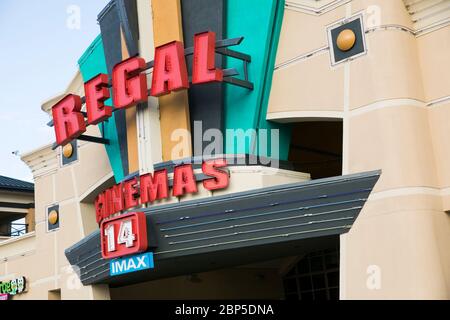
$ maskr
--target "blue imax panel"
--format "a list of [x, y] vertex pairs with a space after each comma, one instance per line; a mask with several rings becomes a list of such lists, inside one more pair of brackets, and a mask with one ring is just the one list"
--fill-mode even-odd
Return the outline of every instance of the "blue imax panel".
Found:
[[116, 276], [128, 273], [154, 268], [153, 253], [143, 253], [145, 254], [135, 255], [130, 257], [119, 259], [114, 259], [110, 261], [110, 276]]

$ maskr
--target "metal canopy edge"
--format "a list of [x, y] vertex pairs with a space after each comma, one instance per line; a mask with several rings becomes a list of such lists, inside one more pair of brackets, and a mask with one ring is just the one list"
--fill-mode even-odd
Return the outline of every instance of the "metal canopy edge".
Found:
[[93, 233], [73, 246], [67, 249], [65, 253], [70, 263], [79, 268], [81, 281], [84, 285], [97, 284], [109, 284], [113, 286], [120, 286], [191, 273], [201, 272], [300, 254], [336, 240], [339, 235], [349, 231], [379, 178], [381, 171], [368, 172], [283, 185], [166, 205], [134, 210], [145, 212], [152, 242], [157, 244], [157, 249], [153, 251], [155, 259], [155, 268], [117, 277], [109, 277], [109, 260], [103, 260], [101, 254], [99, 230]]

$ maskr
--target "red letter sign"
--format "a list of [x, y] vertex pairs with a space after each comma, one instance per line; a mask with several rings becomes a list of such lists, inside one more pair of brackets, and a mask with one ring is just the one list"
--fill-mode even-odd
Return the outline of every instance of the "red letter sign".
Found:
[[196, 34], [194, 40], [194, 50], [193, 69], [192, 84], [198, 84], [216, 81], [222, 82], [223, 78], [223, 70], [215, 68], [215, 41], [216, 37], [215, 33], [211, 32], [203, 32], [205, 33]]
[[58, 145], [64, 145], [76, 138], [86, 131], [86, 127], [83, 116], [80, 111], [82, 105], [80, 96], [69, 94], [55, 105], [52, 109], [53, 120], [56, 137], [56, 141]]
[[137, 195], [138, 197], [138, 190], [136, 189], [137, 185], [137, 179], [135, 178], [124, 182], [123, 181], [124, 197], [125, 195], [124, 200], [125, 209], [129, 209], [138, 205]]
[[189, 81], [187, 71], [186, 63], [184, 55], [184, 51], [182, 43], [177, 40], [166, 45], [156, 48], [155, 55], [154, 69], [153, 73], [151, 95], [154, 96], [159, 96], [170, 93], [172, 91], [189, 88]]
[[100, 223], [104, 217], [105, 205], [105, 197], [104, 193], [102, 193], [98, 195], [95, 200], [95, 205], [96, 219], [97, 223]]
[[192, 165], [188, 164], [186, 165], [179, 166], [174, 169], [173, 188], [173, 196], [178, 197], [188, 193], [197, 193], [197, 187]]
[[103, 221], [100, 228], [101, 236], [102, 255], [104, 259], [108, 259], [121, 257], [145, 251], [148, 247], [146, 219], [144, 212], [136, 212], [134, 213], [126, 214]]
[[114, 95], [113, 97], [115, 108], [126, 108], [147, 100], [147, 84], [146, 75], [142, 73], [131, 77], [130, 74], [142, 71], [146, 66], [145, 59], [138, 57], [133, 57], [122, 62], [115, 66], [113, 70], [113, 91]]
[[108, 88], [108, 76], [105, 74], [101, 74], [85, 83], [86, 109], [87, 109], [88, 121], [89, 124], [95, 125], [109, 118], [112, 114], [112, 108], [104, 105], [104, 101], [110, 98], [110, 94]]
[[123, 210], [124, 210], [124, 203], [123, 188], [122, 183], [121, 183], [112, 187], [105, 192], [109, 192], [107, 198], [107, 199], [109, 203], [109, 215], [111, 215], [119, 212]]
[[156, 200], [164, 199], [168, 197], [168, 182], [167, 171], [166, 169], [159, 171], [154, 173], [154, 178], [151, 173], [140, 177], [140, 190], [141, 204], [152, 202]]
[[216, 169], [218, 168], [222, 168], [227, 166], [227, 161], [224, 159], [216, 159], [218, 160], [207, 161], [202, 164], [202, 170], [205, 175], [211, 176], [214, 178], [204, 180], [203, 182], [204, 188], [211, 191], [214, 190], [223, 189], [227, 187], [229, 183], [229, 177], [227, 172]]

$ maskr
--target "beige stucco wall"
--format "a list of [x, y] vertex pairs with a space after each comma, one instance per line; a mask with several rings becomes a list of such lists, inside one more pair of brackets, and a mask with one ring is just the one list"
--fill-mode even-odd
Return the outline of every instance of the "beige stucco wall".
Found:
[[[450, 86], [447, 77], [450, 72], [449, 63], [443, 63], [442, 55], [450, 55], [448, 43], [450, 28], [446, 27], [418, 37], [403, 30], [376, 31], [367, 35], [369, 52], [366, 56], [349, 63], [350, 72], [348, 89], [350, 95], [348, 125], [348, 149], [347, 154], [348, 172], [356, 172], [377, 167], [384, 170], [380, 180], [351, 232], [342, 237], [343, 252], [341, 257], [344, 267], [341, 272], [341, 298], [386, 299], [450, 299], [450, 261], [448, 253], [450, 246], [450, 218], [444, 205], [445, 186], [443, 173], [445, 164], [449, 159], [444, 153], [446, 148], [442, 133], [446, 126], [444, 117], [437, 119], [438, 113], [448, 111], [448, 104], [432, 104], [433, 100], [450, 96]], [[392, 4], [392, 10], [381, 11], [382, 18], [387, 14], [397, 15], [399, 20], [390, 22], [407, 27], [412, 27], [405, 19], [406, 8]], [[379, 276], [379, 287], [375, 288], [368, 283]], [[378, 267], [379, 272], [371, 273], [372, 266]], [[353, 12], [362, 8], [352, 5]], [[353, 113], [351, 111], [358, 108], [362, 108]], [[447, 34], [447, 40], [442, 35]]]
[[[97, 228], [92, 202], [81, 202], [83, 196], [112, 175], [105, 149], [102, 145], [78, 141], [78, 160], [69, 165], [63, 166], [61, 156], [61, 147], [53, 151], [50, 145], [39, 148], [22, 156], [22, 160], [29, 166], [33, 174], [35, 186], [35, 208], [34, 212], [35, 232], [18, 239], [13, 239], [8, 243], [0, 246], [0, 275], [1, 279], [7, 280], [17, 276], [24, 276], [27, 281], [27, 292], [16, 296], [12, 299], [47, 299], [58, 296], [49, 291], [60, 290], [62, 299], [109, 299], [109, 289], [101, 286], [82, 286], [77, 276], [64, 255], [64, 250], [80, 240]], [[59, 216], [60, 228], [50, 233], [47, 229], [47, 209], [55, 204], [59, 204]], [[83, 89], [81, 76], [78, 72], [67, 88], [66, 93], [82, 94]], [[43, 111], [48, 112], [48, 108], [62, 96], [60, 95], [42, 104]], [[98, 126], [89, 126], [87, 135], [99, 136], [100, 132]]]
[[[448, 141], [450, 104], [450, 25], [418, 35], [414, 33], [414, 25], [401, 0], [355, 0], [323, 13], [287, 9], [284, 18], [267, 118], [281, 122], [328, 118], [342, 118], [344, 123], [343, 156], [343, 174], [379, 169], [383, 170], [382, 176], [351, 231], [341, 238], [341, 299], [450, 299], [450, 217], [446, 211], [450, 210], [450, 149]], [[0, 262], [0, 277], [25, 276], [29, 281], [29, 292], [14, 299], [47, 299], [49, 290], [61, 289], [62, 299], [109, 299], [110, 293], [107, 287], [81, 287], [75, 274], [71, 273], [63, 251], [97, 228], [91, 195], [111, 178], [111, 171], [103, 146], [81, 142], [79, 146], [79, 162], [61, 168], [59, 150], [52, 152], [48, 146], [24, 156], [24, 161], [32, 168], [36, 186], [36, 232], [24, 238], [0, 245], [0, 256], [8, 258]], [[331, 67], [326, 28], [337, 21], [361, 12], [365, 14], [366, 29], [372, 29], [366, 36], [368, 53], [354, 60]], [[215, 195], [304, 180], [307, 176], [259, 167], [253, 168], [231, 168], [232, 182], [228, 191], [217, 191]], [[254, 277], [260, 270], [226, 270], [199, 275], [208, 283], [194, 291], [190, 298], [203, 297], [211, 288], [210, 284], [233, 276], [259, 292], [277, 293], [281, 290], [272, 270], [267, 272], [268, 282], [262, 286]], [[181, 297], [174, 288], [196, 286], [182, 277], [146, 284], [144, 289], [155, 288], [159, 298]], [[46, 208], [56, 203], [60, 205], [61, 228], [54, 232], [46, 232]], [[160, 158], [159, 141], [148, 146], [154, 163]], [[214, 195], [199, 188], [199, 195], [184, 197], [181, 201]], [[143, 285], [125, 289], [129, 296], [140, 294]], [[75, 77], [70, 90], [79, 90], [79, 78]], [[250, 291], [244, 291], [244, 285], [241, 296], [255, 298]], [[409, 29], [380, 28], [393, 24]], [[374, 7], [380, 18], [375, 26], [373, 13]], [[89, 134], [98, 135], [98, 128], [90, 127]], [[120, 291], [114, 290], [113, 297], [120, 297]], [[172, 199], [163, 203], [179, 201]]]
[[448, 59], [448, 54], [450, 51], [450, 26], [448, 26], [424, 35], [417, 38], [418, 54], [420, 61], [421, 72], [426, 97], [426, 101], [433, 101], [445, 97], [449, 95], [450, 71], [450, 59]]
[[[54, 291], [60, 290], [62, 299], [110, 299], [110, 294], [108, 286], [82, 286], [69, 264], [63, 251], [99, 228], [95, 220], [93, 200], [98, 192], [110, 185], [112, 174], [104, 147], [100, 145], [78, 141], [78, 161], [63, 167], [60, 160], [61, 150], [52, 151], [50, 146], [40, 149], [24, 156], [24, 160], [29, 163], [35, 163], [34, 158], [46, 158], [49, 164], [45, 171], [36, 170], [35, 182], [36, 214], [36, 231], [22, 239], [17, 239], [0, 246], [0, 256], [8, 258], [5, 262], [0, 261], [0, 276], [6, 280], [15, 276], [25, 276], [28, 282], [28, 292], [15, 296], [14, 299], [54, 299], [60, 295]], [[281, 284], [277, 268], [262, 270], [255, 269], [234, 269], [202, 275], [208, 280], [201, 285], [195, 285], [198, 289], [193, 291], [195, 296], [204, 297], [211, 287], [227, 278], [236, 278], [234, 284], [223, 285], [223, 291], [217, 293], [217, 297], [230, 298], [239, 283], [241, 297], [254, 298], [277, 298], [282, 296]], [[228, 189], [212, 193], [207, 191], [198, 183], [198, 194], [185, 196], [179, 199], [174, 198], [153, 204], [158, 205], [260, 188], [276, 185], [309, 180], [309, 175], [301, 173], [260, 166], [229, 167], [231, 183]], [[151, 296], [147, 294], [141, 297], [169, 298], [172, 293], [174, 299], [178, 297], [174, 288], [183, 284], [180, 277], [143, 285], [146, 291], [150, 288], [159, 288], [159, 295]], [[47, 232], [46, 209], [54, 204], [59, 204], [60, 228], [52, 232]], [[143, 290], [131, 288], [120, 292], [127, 297], [139, 297]], [[264, 280], [258, 280], [260, 275], [264, 275]]]
[[[36, 230], [32, 237], [25, 240], [15, 240], [11, 243], [0, 248], [0, 255], [7, 257], [7, 261], [3, 262], [4, 270], [0, 269], [0, 275], [7, 278], [13, 274], [17, 276], [25, 276], [27, 280], [28, 291], [24, 294], [15, 296], [14, 299], [48, 299], [50, 290], [61, 290], [61, 299], [82, 299], [109, 298], [109, 292], [107, 288], [97, 287], [83, 287], [71, 267], [64, 254], [64, 250], [76, 243], [98, 227], [95, 222], [95, 215], [93, 211], [93, 204], [80, 202], [80, 197], [89, 189], [93, 187], [106, 176], [111, 176], [111, 169], [103, 146], [79, 141], [78, 148], [78, 161], [70, 165], [62, 166], [60, 161], [61, 153], [60, 147], [53, 152], [49, 146], [23, 157], [32, 161], [33, 157], [40, 157], [44, 155], [49, 160], [52, 156], [57, 160], [51, 161], [54, 167], [47, 167], [47, 172], [39, 171], [39, 176], [35, 176], [35, 212]], [[46, 218], [47, 208], [55, 204], [59, 205], [60, 228], [55, 231], [48, 232]], [[12, 248], [16, 249], [13, 254], [8, 252]]]
[[[402, 0], [355, 0], [324, 13], [286, 8], [267, 118], [279, 122], [293, 122], [332, 118], [342, 118], [344, 122], [343, 147], [343, 174], [379, 169], [384, 171], [370, 198], [349, 234], [341, 236], [341, 299], [450, 299], [450, 218], [446, 210], [450, 210], [450, 150], [448, 146], [448, 113], [450, 109], [450, 25], [420, 33], [414, 30], [415, 25]], [[359, 13], [364, 15], [368, 53], [349, 62], [332, 66], [326, 36], [328, 26]]]

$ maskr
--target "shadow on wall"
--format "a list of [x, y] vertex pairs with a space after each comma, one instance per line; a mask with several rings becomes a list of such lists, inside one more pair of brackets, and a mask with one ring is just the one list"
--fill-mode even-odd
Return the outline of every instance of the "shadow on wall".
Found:
[[289, 159], [293, 164], [296, 171], [311, 173], [311, 179], [317, 179], [342, 175], [342, 148], [343, 126], [342, 121], [313, 121], [311, 122], [304, 122], [293, 124], [292, 137], [289, 153]]

